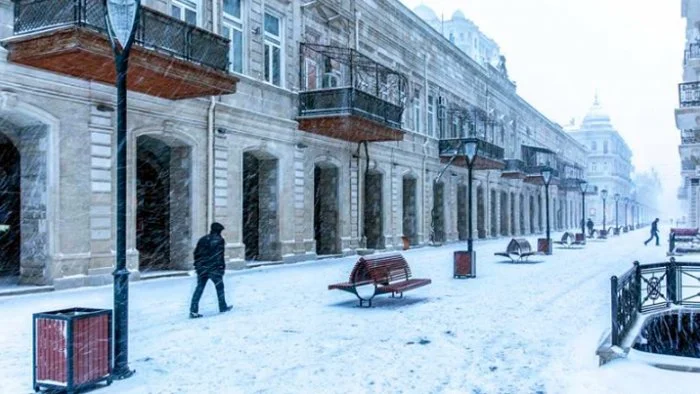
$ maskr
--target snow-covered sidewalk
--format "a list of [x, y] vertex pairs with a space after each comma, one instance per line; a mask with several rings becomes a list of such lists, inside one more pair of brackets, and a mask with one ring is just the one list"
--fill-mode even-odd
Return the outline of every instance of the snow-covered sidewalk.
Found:
[[[327, 284], [345, 281], [357, 257], [254, 269], [226, 274], [227, 297], [235, 309], [227, 314], [217, 314], [214, 289], [209, 283], [200, 308], [206, 318], [190, 321], [186, 316], [195, 278], [162, 279], [132, 283], [130, 291], [130, 365], [137, 373], [127, 381], [117, 381], [99, 393], [565, 393], [634, 393], [639, 384], [645, 391], [668, 392], [660, 388], [689, 379], [697, 379], [697, 375], [663, 371], [625, 361], [599, 369], [595, 351], [601, 336], [610, 326], [609, 278], [630, 269], [632, 261], [653, 262], [665, 260], [666, 247], [642, 246], [648, 230], [640, 230], [606, 241], [592, 241], [583, 249], [566, 250], [555, 248], [553, 256], [534, 257], [530, 263], [512, 264], [492, 255], [505, 249], [508, 239], [477, 242], [477, 279], [459, 280], [452, 279], [452, 251], [466, 248], [464, 243], [404, 252], [415, 277], [431, 277], [433, 284], [407, 293], [404, 299], [377, 298], [372, 309], [356, 308], [357, 300], [348, 293], [327, 290]], [[105, 286], [0, 299], [0, 393], [25, 393], [31, 391], [32, 313], [74, 306], [112, 308], [112, 287]]]

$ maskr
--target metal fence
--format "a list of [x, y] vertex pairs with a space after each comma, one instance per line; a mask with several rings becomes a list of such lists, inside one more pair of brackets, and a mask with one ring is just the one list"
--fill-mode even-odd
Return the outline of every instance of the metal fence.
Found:
[[619, 277], [615, 276], [611, 277], [611, 292], [612, 344], [620, 346], [622, 339], [626, 336], [640, 314], [666, 309], [674, 305], [700, 307], [700, 263], [692, 262], [678, 262], [673, 257], [667, 262], [642, 265], [635, 261], [634, 267]]
[[[220, 70], [226, 71], [228, 67], [229, 40], [187, 23], [145, 7], [141, 7], [139, 22], [135, 37], [135, 43], [140, 46]], [[36, 33], [64, 27], [79, 26], [91, 29], [103, 34], [107, 34], [105, 18], [105, 3], [101, 0], [14, 0], [14, 35]]]

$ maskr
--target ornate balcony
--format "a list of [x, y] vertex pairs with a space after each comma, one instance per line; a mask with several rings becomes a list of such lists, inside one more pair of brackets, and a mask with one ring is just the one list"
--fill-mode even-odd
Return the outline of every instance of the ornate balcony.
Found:
[[[171, 99], [177, 99], [235, 93], [238, 79], [228, 73], [229, 40], [148, 8], [142, 6], [134, 45], [130, 57], [128, 89], [155, 96]], [[1, 44], [9, 50], [8, 61], [83, 79], [113, 84], [116, 78], [112, 52], [105, 24], [105, 6], [103, 0], [14, 0], [14, 35], [4, 40]]]
[[301, 76], [303, 90], [299, 95], [299, 128], [305, 131], [351, 142], [370, 141], [399, 141], [403, 139], [401, 120], [405, 98], [406, 78], [401, 74], [379, 64], [351, 49], [311, 44], [301, 44], [302, 71]]
[[570, 191], [580, 191], [580, 183], [584, 181], [583, 172], [583, 168], [579, 166], [572, 163], [560, 160], [558, 166], [558, 170], [561, 180], [559, 186], [561, 190]]
[[695, 107], [700, 106], [700, 82], [688, 82], [684, 83], [679, 83], [679, 100], [681, 108], [690, 107]]
[[677, 193], [677, 198], [680, 200], [687, 200], [688, 198], [688, 189], [684, 186], [680, 186]]
[[556, 183], [559, 176], [556, 154], [552, 151], [546, 148], [522, 145], [522, 155], [525, 166], [525, 172], [526, 176], [524, 182], [537, 185], [544, 185], [544, 181], [541, 172], [545, 167], [549, 167], [553, 169], [552, 179], [552, 183]]
[[505, 167], [501, 174], [501, 178], [522, 180], [526, 178], [525, 168], [525, 164], [522, 160], [516, 159], [505, 159]]
[[[477, 155], [474, 161], [473, 169], [478, 170], [501, 170], [505, 167], [504, 156], [504, 152], [503, 148], [488, 142], [478, 137], [478, 144]], [[466, 167], [467, 165], [465, 146], [464, 143], [467, 138], [448, 138], [439, 140], [439, 153], [442, 161], [447, 162], [451, 160], [454, 155], [455, 157], [453, 164]]]
[[700, 61], [700, 43], [691, 43], [685, 51], [685, 55], [684, 62], [686, 65], [690, 65], [696, 62]]

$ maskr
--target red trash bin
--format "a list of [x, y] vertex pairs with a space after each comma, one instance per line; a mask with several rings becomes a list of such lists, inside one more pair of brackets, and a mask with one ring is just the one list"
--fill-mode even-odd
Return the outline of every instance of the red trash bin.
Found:
[[73, 392], [103, 382], [111, 385], [112, 359], [112, 311], [107, 309], [71, 308], [62, 310], [33, 314], [34, 349], [33, 356], [33, 387], [35, 391], [43, 389]]
[[453, 278], [476, 278], [476, 258], [475, 253], [471, 253], [467, 251], [455, 251], [453, 257]]

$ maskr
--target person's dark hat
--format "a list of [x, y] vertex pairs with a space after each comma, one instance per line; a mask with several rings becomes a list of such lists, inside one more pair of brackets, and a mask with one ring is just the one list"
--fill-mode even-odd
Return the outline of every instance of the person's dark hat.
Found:
[[223, 225], [217, 222], [215, 222], [211, 224], [211, 232], [216, 233], [221, 233], [225, 228]]

